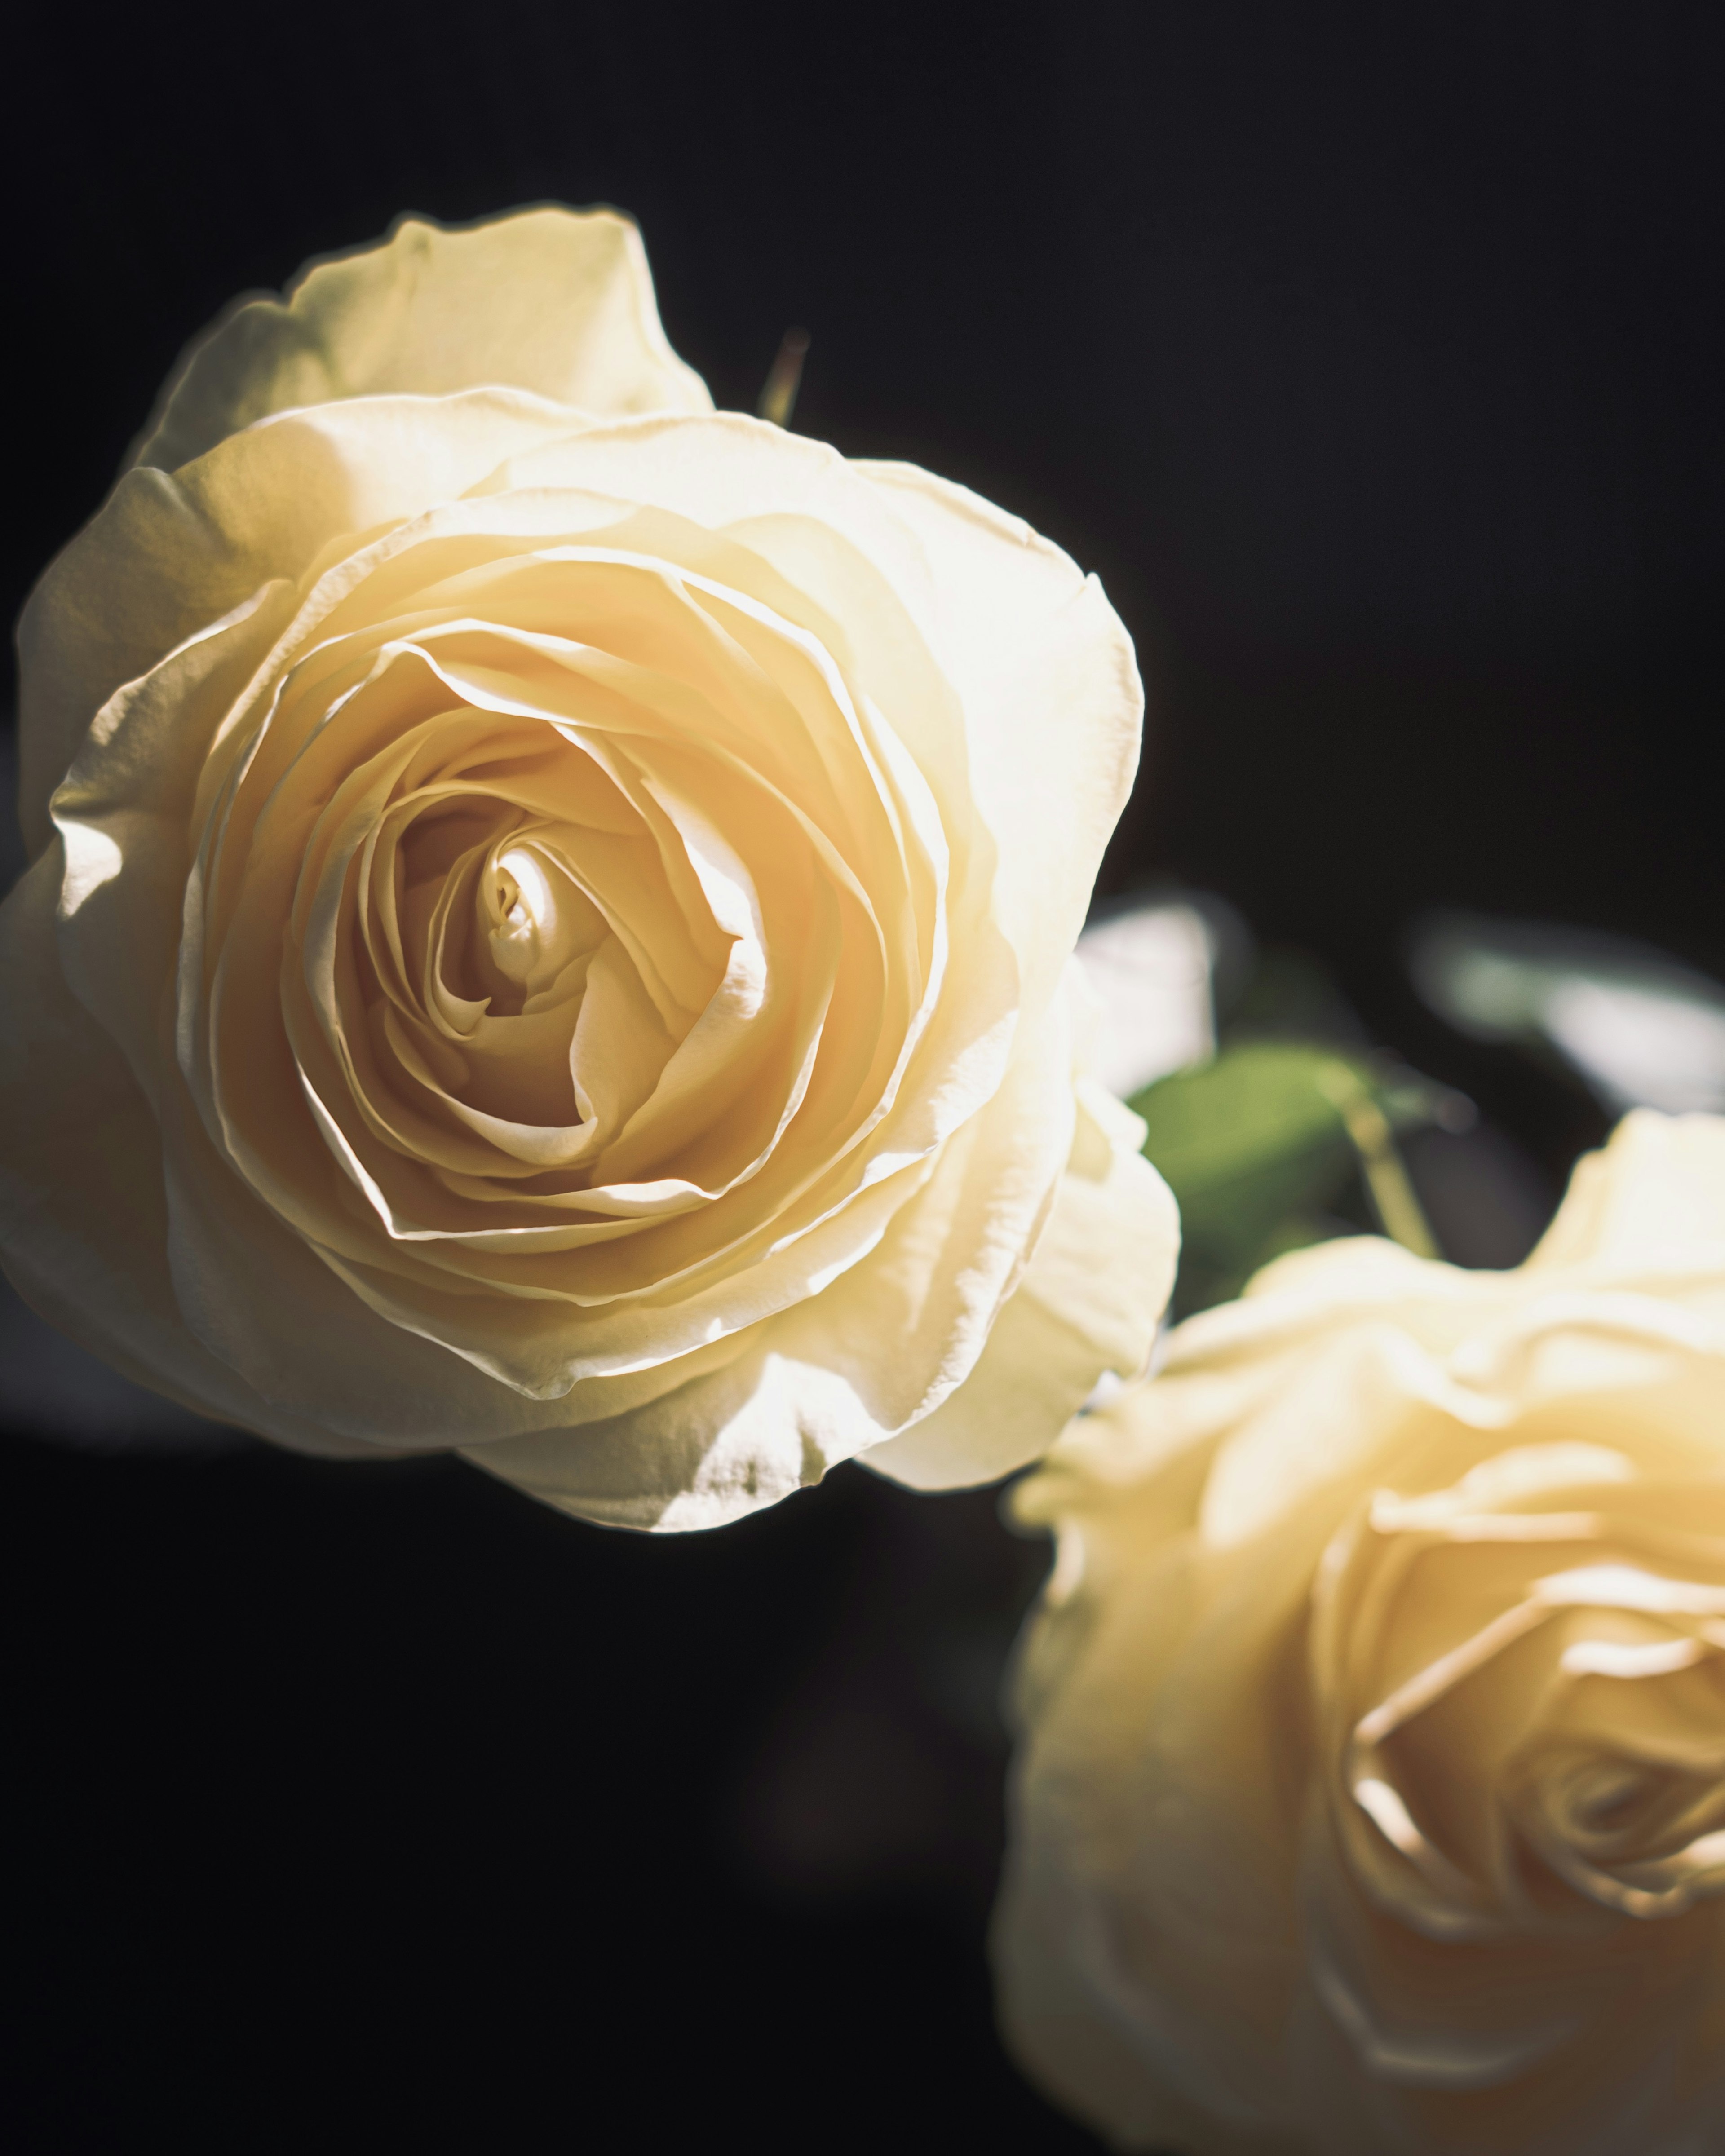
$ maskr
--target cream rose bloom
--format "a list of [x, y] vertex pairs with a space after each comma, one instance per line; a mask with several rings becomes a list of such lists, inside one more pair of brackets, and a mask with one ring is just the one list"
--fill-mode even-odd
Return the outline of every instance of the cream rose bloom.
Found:
[[407, 219], [381, 247], [311, 266], [286, 296], [241, 303], [189, 351], [107, 504], [46, 572], [22, 619], [22, 812], [34, 862], [0, 916], [0, 1239], [8, 1273], [39, 1311], [129, 1374], [196, 1409], [305, 1451], [355, 1455], [449, 1446], [571, 1512], [624, 1525], [701, 1527], [766, 1505], [854, 1454], [918, 1485], [983, 1481], [1040, 1452], [1101, 1372], [1142, 1358], [1172, 1270], [1173, 1216], [1129, 1116], [1075, 1076], [1082, 1022], [1067, 968], [1100, 855], [1135, 770], [1142, 701], [1129, 640], [1095, 582], [1014, 518], [912, 467], [862, 464], [711, 403], [664, 339], [635, 228], [614, 213], [536, 209], [460, 232]]
[[994, 1941], [1005, 2027], [1031, 2074], [1124, 2148], [1369, 2156], [1709, 2156], [1725, 2144], [1725, 1120], [1635, 1114], [1579, 1170], [1558, 1220], [1518, 1271], [1468, 1274], [1370, 1239], [1320, 1245], [1267, 1267], [1241, 1300], [1179, 1327], [1158, 1377], [1075, 1425], [1018, 1496], [1024, 1517], [1058, 1526], [1056, 1572], [1026, 1643], [1015, 1830]]

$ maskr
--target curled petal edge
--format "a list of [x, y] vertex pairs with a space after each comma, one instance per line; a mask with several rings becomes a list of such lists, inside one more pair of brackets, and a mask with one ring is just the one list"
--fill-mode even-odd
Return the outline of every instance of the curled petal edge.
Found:
[[997, 1480], [1040, 1457], [1091, 1394], [1106, 1372], [1129, 1378], [1145, 1368], [1172, 1289], [1179, 1250], [1178, 1212], [1165, 1182], [1140, 1152], [1143, 1125], [1097, 1086], [1078, 1081], [1078, 1121], [1072, 1152], [1044, 1231], [971, 1376], [925, 1419], [860, 1455], [868, 1466], [906, 1486], [923, 1491], [973, 1486]]

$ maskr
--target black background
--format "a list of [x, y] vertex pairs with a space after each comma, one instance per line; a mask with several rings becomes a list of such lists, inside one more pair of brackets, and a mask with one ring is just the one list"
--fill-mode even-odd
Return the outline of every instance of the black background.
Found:
[[[181, 341], [239, 288], [280, 285], [306, 255], [378, 234], [404, 207], [459, 220], [542, 198], [627, 207], [643, 223], [670, 335], [724, 403], [749, 407], [788, 323], [814, 336], [797, 424], [851, 453], [913, 458], [1003, 501], [1098, 571], [1138, 640], [1153, 706], [1143, 776], [1104, 872], [1105, 890], [1177, 877], [1232, 899], [1265, 937], [1322, 952], [1376, 1034], [1473, 1094], [1556, 1183], [1599, 1124], [1578, 1094], [1443, 1034], [1405, 989], [1399, 942], [1409, 916], [1440, 901], [1631, 932], [1725, 974], [1716, 645], [1725, 537], [1720, 451], [1721, 18], [1700, 4], [1022, 6], [362, 4], [340, 8], [29, 8], [8, 35], [8, 398], [0, 593], [8, 608], [97, 502]], [[665, 1543], [577, 1527], [454, 1463], [329, 1469], [264, 1451], [122, 1460], [33, 1440], [27, 1414], [3, 1453], [13, 2012], [5, 2092], [13, 2146], [37, 2149], [422, 2148], [1080, 2148], [1091, 2144], [1017, 2082], [993, 2041], [979, 1944], [999, 1836], [994, 1671], [1043, 1554], [997, 1532], [991, 1493], [914, 1501], [855, 1470], [739, 1528]]]

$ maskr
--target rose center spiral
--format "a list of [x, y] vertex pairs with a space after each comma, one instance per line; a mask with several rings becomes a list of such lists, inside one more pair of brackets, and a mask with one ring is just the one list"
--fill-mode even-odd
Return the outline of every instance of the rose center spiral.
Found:
[[555, 979], [573, 961], [593, 947], [594, 910], [554, 862], [531, 844], [511, 843], [501, 853], [494, 847], [476, 885], [478, 929], [493, 968], [514, 987], [528, 993]]

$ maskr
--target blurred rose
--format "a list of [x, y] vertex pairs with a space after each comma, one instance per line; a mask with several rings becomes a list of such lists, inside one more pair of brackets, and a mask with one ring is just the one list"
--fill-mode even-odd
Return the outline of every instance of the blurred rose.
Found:
[[1123, 2147], [1504, 2156], [1702, 2156], [1725, 2143], [1725, 1122], [1640, 1113], [1579, 1169], [1558, 1221], [1519, 1271], [1470, 1275], [1369, 1239], [1323, 1245], [1267, 1267], [1243, 1300], [1181, 1326], [1158, 1377], [1071, 1428], [1018, 1503], [1060, 1531], [1057, 1568], [1026, 1645], [1015, 1838], [995, 1937], [1005, 2025], [1031, 2073]]
[[461, 233], [405, 220], [383, 246], [311, 267], [289, 295], [240, 304], [190, 351], [110, 501], [44, 575], [23, 618], [23, 817], [34, 863], [0, 917], [0, 1230], [8, 1271], [39, 1310], [131, 1376], [203, 1412], [308, 1451], [453, 1447], [571, 1512], [627, 1524], [701, 1527], [766, 1504], [856, 1452], [918, 1483], [983, 1480], [1039, 1452], [1101, 1373], [1142, 1356], [1173, 1261], [1172, 1209], [1124, 1112], [1076, 1084], [1070, 952], [1137, 756], [1142, 701], [1129, 641], [1095, 582], [1014, 518], [912, 467], [864, 465], [711, 403], [662, 336], [636, 230], [616, 215], [539, 209]]

